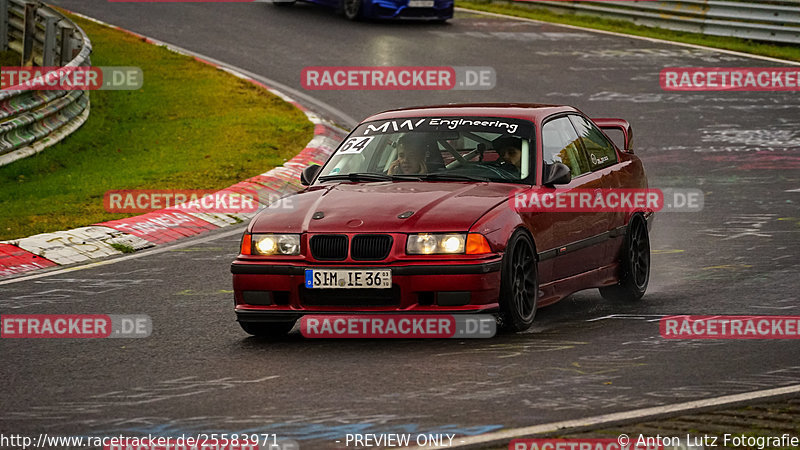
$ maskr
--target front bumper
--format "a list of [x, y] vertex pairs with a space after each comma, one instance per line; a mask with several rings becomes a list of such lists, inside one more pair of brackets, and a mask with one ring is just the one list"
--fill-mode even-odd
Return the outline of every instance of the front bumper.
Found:
[[[237, 260], [231, 265], [237, 320], [258, 322], [295, 320], [305, 314], [402, 313], [408, 314], [423, 313], [475, 313], [490, 312], [498, 310], [501, 258], [467, 263], [382, 265], [291, 265]], [[392, 289], [309, 289], [305, 287], [305, 269], [390, 269], [392, 273]]]
[[379, 19], [427, 19], [446, 20], [453, 17], [454, 7], [454, 2], [448, 2], [436, 1], [433, 7], [409, 7], [406, 2], [399, 2], [392, 0], [374, 0], [373, 2], [364, 2], [364, 16]]

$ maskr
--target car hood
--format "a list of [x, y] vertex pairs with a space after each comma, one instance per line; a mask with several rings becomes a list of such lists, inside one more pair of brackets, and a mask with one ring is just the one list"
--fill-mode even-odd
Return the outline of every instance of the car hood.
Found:
[[[467, 231], [474, 222], [495, 206], [506, 201], [521, 186], [512, 184], [459, 182], [410, 182], [341, 183], [313, 187], [289, 196], [258, 214], [251, 224], [251, 232], [292, 233], [430, 232], [441, 231]], [[414, 212], [408, 218], [397, 217], [409, 212]]]

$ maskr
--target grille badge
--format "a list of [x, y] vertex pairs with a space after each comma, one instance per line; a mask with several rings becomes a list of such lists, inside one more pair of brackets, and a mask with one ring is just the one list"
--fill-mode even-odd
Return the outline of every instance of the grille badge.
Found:
[[403, 219], [410, 217], [414, 214], [414, 211], [407, 211], [403, 212], [397, 216], [398, 218]]

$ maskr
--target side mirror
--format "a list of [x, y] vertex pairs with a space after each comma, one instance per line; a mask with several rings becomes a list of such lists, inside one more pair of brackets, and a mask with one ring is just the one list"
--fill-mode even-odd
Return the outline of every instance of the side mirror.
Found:
[[571, 171], [565, 164], [556, 162], [547, 166], [543, 184], [546, 186], [551, 186], [559, 184], [567, 184], [571, 182]]
[[321, 166], [314, 164], [307, 167], [302, 171], [300, 176], [301, 184], [305, 186], [309, 186], [320, 170]]

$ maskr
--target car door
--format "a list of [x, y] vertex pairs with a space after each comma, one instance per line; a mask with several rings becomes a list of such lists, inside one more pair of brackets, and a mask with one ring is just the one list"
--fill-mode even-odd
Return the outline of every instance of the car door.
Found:
[[[615, 145], [608, 138], [591, 120], [579, 115], [571, 114], [569, 118], [575, 128], [582, 146], [589, 160], [589, 166], [593, 174], [599, 177], [600, 185], [604, 190], [625, 188]], [[621, 240], [624, 236], [622, 229], [626, 224], [626, 211], [605, 212], [606, 231], [610, 237], [602, 242], [604, 256], [602, 265], [609, 264], [616, 258]]]
[[[557, 211], [540, 213], [549, 215], [544, 222], [552, 224], [550, 232], [545, 234], [544, 242], [537, 242], [539, 252], [553, 258], [553, 279], [559, 279], [579, 274], [599, 267], [603, 262], [605, 249], [603, 239], [608, 228], [609, 214], [604, 212]], [[567, 116], [563, 115], [547, 120], [542, 126], [542, 155], [543, 165], [559, 162], [569, 166], [573, 178], [569, 184], [555, 186], [560, 190], [598, 190], [602, 187], [601, 174], [592, 172], [590, 164], [577, 132]]]

